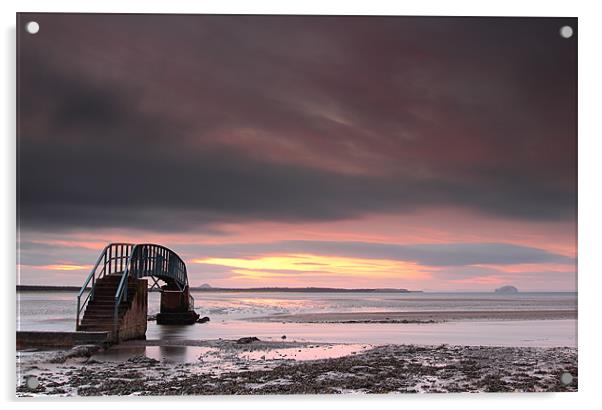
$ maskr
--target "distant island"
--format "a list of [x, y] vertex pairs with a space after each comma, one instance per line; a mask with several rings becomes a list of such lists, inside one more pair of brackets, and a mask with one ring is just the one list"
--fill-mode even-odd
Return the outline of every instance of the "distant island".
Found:
[[509, 285], [508, 285], [495, 289], [494, 293], [517, 293], [519, 292], [517, 288], [513, 286]]
[[[267, 287], [245, 288], [227, 288], [213, 287], [207, 284], [196, 287], [190, 287], [190, 291], [211, 292], [294, 292], [317, 293], [350, 293], [354, 292], [375, 293], [422, 293], [422, 291], [413, 291], [406, 289], [382, 288], [363, 288], [351, 289], [339, 288], [317, 287]], [[60, 286], [38, 285], [17, 285], [15, 290], [20, 291], [70, 291], [74, 292], [78, 291], [82, 288], [78, 286]]]

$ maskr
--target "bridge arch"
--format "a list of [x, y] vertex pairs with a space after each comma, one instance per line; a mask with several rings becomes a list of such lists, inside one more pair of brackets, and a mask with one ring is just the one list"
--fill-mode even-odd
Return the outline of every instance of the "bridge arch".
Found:
[[[175, 252], [165, 246], [149, 243], [138, 244], [126, 243], [111, 243], [104, 248], [90, 273], [84, 282], [77, 297], [76, 330], [111, 331], [114, 340], [128, 338], [143, 337], [146, 330], [146, 319], [149, 290], [159, 290], [161, 294], [161, 308], [156, 320], [161, 324], [190, 324], [195, 322], [199, 315], [194, 312], [194, 300], [190, 294], [186, 264]], [[146, 279], [150, 278], [153, 282], [149, 289]], [[166, 284], [161, 287], [159, 280]]]

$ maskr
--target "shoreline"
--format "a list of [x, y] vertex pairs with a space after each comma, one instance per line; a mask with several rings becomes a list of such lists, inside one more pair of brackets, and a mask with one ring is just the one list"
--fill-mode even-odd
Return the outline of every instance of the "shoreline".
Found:
[[[545, 348], [436, 345], [371, 345], [293, 342], [254, 341], [246, 343], [234, 340], [196, 340], [190, 354], [181, 354], [187, 350], [177, 341], [130, 341], [105, 350], [92, 346], [81, 346], [65, 351], [43, 352], [21, 352], [17, 365], [17, 397], [51, 396], [176, 395], [266, 394], [401, 393], [540, 391], [577, 391], [577, 349], [566, 347]], [[24, 385], [24, 376], [37, 376], [40, 385], [32, 391]], [[570, 385], [562, 385], [559, 376], [567, 371], [575, 378]]]
[[[425, 293], [421, 290], [412, 290], [401, 288], [341, 288], [319, 287], [265, 287], [243, 288], [198, 287], [191, 287], [190, 292], [243, 293], [315, 293], [367, 293], [406, 294]], [[16, 292], [79, 292], [82, 287], [76, 286], [35, 285], [16, 285]], [[89, 286], [86, 290], [90, 290]]]
[[309, 323], [433, 323], [459, 321], [480, 320], [492, 321], [499, 320], [548, 320], [577, 319], [577, 310], [525, 310], [465, 311], [415, 311], [393, 312], [348, 312], [338, 313], [332, 312], [318, 313], [285, 314], [248, 318], [244, 320], [255, 322]]

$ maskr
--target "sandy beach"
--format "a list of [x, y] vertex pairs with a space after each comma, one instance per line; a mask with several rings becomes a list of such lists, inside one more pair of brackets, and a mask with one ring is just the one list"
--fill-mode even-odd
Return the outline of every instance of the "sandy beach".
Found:
[[295, 323], [428, 323], [471, 320], [542, 320], [565, 319], [577, 319], [577, 310], [509, 310], [505, 311], [415, 311], [393, 312], [339, 312], [273, 315], [248, 319], [255, 321]]
[[[21, 397], [60, 396], [275, 394], [483, 392], [522, 391], [577, 391], [576, 313], [574, 297], [570, 295], [519, 295], [513, 298], [479, 295], [410, 295], [406, 298], [387, 294], [354, 295], [320, 294], [295, 295], [203, 294], [198, 297], [202, 314], [212, 317], [209, 322], [188, 326], [160, 326], [154, 321], [148, 321], [147, 340], [130, 340], [107, 348], [84, 346], [62, 350], [22, 350], [17, 352], [17, 395]], [[22, 323], [29, 328], [69, 331], [72, 326], [72, 294], [24, 294], [21, 298], [26, 308]], [[566, 386], [559, 381], [562, 373], [570, 373], [575, 379]], [[40, 384], [32, 390], [25, 382], [32, 375]], [[39, 317], [39, 305], [49, 308], [50, 314]], [[150, 300], [156, 307], [159, 303], [154, 293]]]
[[[573, 348], [544, 348], [389, 345], [385, 346], [253, 341], [249, 343], [220, 340], [216, 341], [131, 341], [105, 350], [92, 346], [81, 346], [71, 350], [51, 352], [22, 352], [18, 362], [18, 379], [17, 395], [22, 397], [45, 396], [165, 395], [276, 394], [389, 393], [575, 391], [577, 387], [577, 351]], [[36, 389], [29, 389], [24, 382], [28, 376], [35, 376], [40, 383]], [[568, 386], [560, 383], [560, 376], [567, 371], [575, 378]], [[151, 357], [162, 351], [166, 354], [158, 359]], [[189, 352], [178, 358], [172, 352]]]

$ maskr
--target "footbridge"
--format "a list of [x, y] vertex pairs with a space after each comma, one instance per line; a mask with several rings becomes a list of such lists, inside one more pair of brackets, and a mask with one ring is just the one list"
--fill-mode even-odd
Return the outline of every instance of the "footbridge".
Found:
[[[109, 331], [111, 340], [116, 341], [139, 338], [144, 338], [147, 326], [148, 292], [156, 290], [161, 292], [161, 307], [156, 321], [160, 324], [194, 324], [199, 317], [194, 310], [194, 300], [190, 294], [186, 266], [184, 262], [175, 252], [161, 245], [149, 244], [111, 243], [105, 247], [82, 286], [77, 297], [76, 331]], [[149, 278], [151, 285], [149, 289]]]

